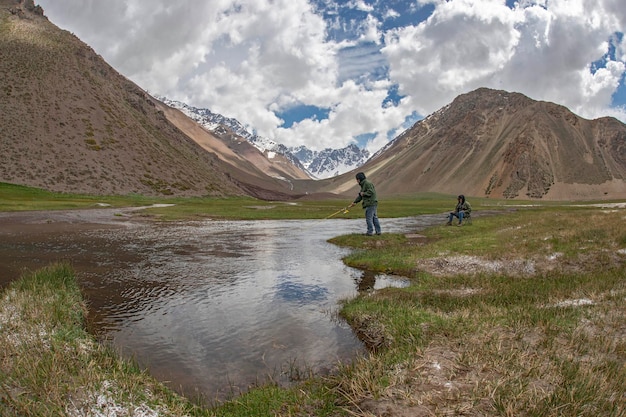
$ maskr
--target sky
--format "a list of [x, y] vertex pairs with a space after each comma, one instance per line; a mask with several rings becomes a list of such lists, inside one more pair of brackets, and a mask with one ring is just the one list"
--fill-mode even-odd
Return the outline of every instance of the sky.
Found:
[[626, 123], [626, 2], [620, 0], [176, 0], [39, 0], [50, 22], [77, 35], [118, 71], [154, 96], [162, 96], [239, 120], [251, 132], [291, 147], [305, 145], [311, 149], [342, 148], [353, 143], [374, 153], [413, 124], [452, 102], [457, 96], [483, 87], [522, 93], [533, 99], [549, 101], [565, 106], [578, 115], [588, 119], [611, 115]]

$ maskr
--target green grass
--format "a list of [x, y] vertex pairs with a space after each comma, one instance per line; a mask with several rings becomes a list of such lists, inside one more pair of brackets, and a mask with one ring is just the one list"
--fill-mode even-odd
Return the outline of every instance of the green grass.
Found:
[[[370, 378], [359, 382], [337, 379], [349, 403], [358, 403], [369, 396], [396, 403], [399, 411], [414, 404], [425, 406], [435, 415], [455, 415], [469, 409], [476, 415], [583, 416], [620, 416], [625, 414], [626, 358], [623, 318], [626, 313], [626, 260], [625, 229], [614, 225], [626, 219], [625, 211], [612, 212], [595, 208], [547, 208], [520, 211], [501, 216], [476, 219], [474, 225], [462, 228], [439, 226], [426, 230], [427, 244], [408, 246], [407, 241], [383, 236], [378, 242], [346, 235], [333, 240], [345, 245], [354, 245], [361, 248], [345, 259], [348, 264], [379, 270], [385, 265], [397, 264], [397, 269], [413, 279], [413, 286], [401, 289], [391, 288], [345, 301], [341, 314], [377, 348], [376, 360], [359, 362], [359, 374]], [[503, 266], [498, 270], [491, 269], [493, 265]]]
[[[147, 206], [155, 204], [167, 204], [171, 206], [151, 208], [142, 211], [142, 216], [153, 216], [156, 220], [233, 219], [249, 220], [270, 219], [325, 219], [348, 205], [353, 200], [349, 198], [318, 201], [305, 199], [286, 201], [267, 201], [246, 197], [227, 197], [223, 198], [209, 197], [184, 198], [176, 197], [149, 197], [138, 195], [110, 196], [55, 193], [29, 187], [0, 183], [0, 211], [51, 210], [98, 208], [104, 204], [113, 207], [128, 207]], [[400, 196], [380, 197], [378, 212], [380, 218], [392, 218], [448, 212], [457, 203], [454, 196], [432, 193], [418, 193]], [[471, 198], [471, 203], [475, 210], [501, 210], [520, 206], [530, 207], [538, 203], [523, 201], [496, 200], [485, 198]], [[341, 212], [331, 218], [364, 218], [363, 210], [358, 204], [346, 213]], [[542, 207], [560, 207], [567, 203], [543, 202]]]
[[108, 204], [114, 207], [140, 206], [154, 204], [162, 201], [162, 199], [144, 197], [139, 195], [123, 196], [95, 196], [79, 194], [56, 193], [34, 188], [4, 183], [0, 183], [0, 211], [19, 211], [42, 210], [57, 210], [87, 208], [99, 207], [99, 204]]
[[[141, 216], [153, 216], [156, 220], [233, 219], [249, 220], [268, 219], [325, 219], [348, 205], [353, 200], [349, 198], [318, 201], [305, 199], [289, 201], [267, 201], [246, 197], [229, 197], [225, 198], [205, 197], [188, 198], [172, 197], [153, 198], [139, 195], [109, 196], [55, 193], [29, 187], [0, 183], [0, 211], [57, 210], [97, 208], [107, 205], [114, 207], [128, 207], [147, 206], [155, 204], [167, 204], [172, 206], [146, 209], [141, 212]], [[380, 218], [393, 218], [446, 212], [452, 209], [456, 202], [454, 196], [431, 193], [419, 193], [409, 195], [380, 198], [378, 212]], [[527, 202], [475, 198], [471, 200], [474, 209], [504, 209], [513, 205], [532, 204]], [[364, 218], [363, 210], [358, 204], [346, 213], [341, 212], [331, 218]], [[555, 203], [546, 203], [548, 206]]]
[[[392, 272], [411, 277], [417, 272], [416, 265], [417, 260], [441, 256], [468, 255], [484, 257], [488, 259], [505, 259], [518, 256], [516, 260], [525, 259], [531, 255], [544, 254], [557, 256], [564, 261], [570, 260], [577, 261], [581, 251], [590, 251], [597, 255], [592, 259], [588, 259], [587, 263], [594, 261], [599, 264], [611, 254], [601, 251], [609, 240], [613, 249], [623, 247], [626, 234], [620, 227], [614, 227], [614, 223], [619, 225], [619, 220], [612, 221], [615, 215], [593, 207], [581, 208], [560, 205], [540, 207], [510, 211], [503, 215], [475, 220], [474, 224], [460, 228], [443, 226], [431, 228], [421, 233], [429, 243], [416, 250], [402, 250], [407, 246], [412, 246], [412, 242], [403, 235], [385, 234], [367, 241], [358, 235], [346, 235], [330, 239], [332, 243], [357, 249], [343, 260], [350, 266], [382, 272]], [[375, 246], [376, 250], [368, 250]]]
[[[142, 214], [154, 216], [158, 220], [205, 219], [244, 219], [248, 220], [265, 219], [325, 219], [345, 207], [351, 202], [351, 198], [319, 201], [309, 200], [277, 201], [267, 201], [246, 197], [232, 197], [222, 198], [208, 197], [186, 198], [152, 198], [138, 195], [118, 196], [101, 196], [55, 193], [29, 187], [0, 183], [0, 211], [53, 210], [95, 208], [105, 204], [115, 207], [127, 207], [146, 206], [154, 204], [168, 204], [172, 206], [146, 209]], [[379, 207], [379, 217], [401, 217], [446, 211], [455, 200], [449, 196], [425, 193], [380, 200]], [[339, 213], [332, 218], [363, 218], [363, 209], [359, 206], [355, 206], [346, 213]]]

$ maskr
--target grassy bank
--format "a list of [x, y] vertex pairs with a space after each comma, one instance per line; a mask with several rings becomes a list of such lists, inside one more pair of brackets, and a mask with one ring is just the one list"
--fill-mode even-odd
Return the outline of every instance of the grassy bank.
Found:
[[197, 407], [179, 397], [151, 378], [132, 363], [121, 359], [107, 347], [98, 343], [85, 331], [84, 322], [85, 306], [72, 269], [68, 265], [58, 264], [32, 273], [11, 284], [2, 294], [0, 301], [0, 376], [0, 413], [3, 417], [46, 416], [100, 416], [201, 415]]
[[2, 417], [87, 416], [132, 416], [136, 417], [191, 416], [247, 416], [298, 415], [330, 415], [336, 411], [335, 396], [320, 380], [308, 381], [292, 389], [284, 389], [274, 385], [264, 386], [218, 407], [202, 406], [178, 395], [140, 369], [132, 362], [122, 359], [108, 347], [98, 342], [85, 331], [84, 320], [85, 306], [73, 270], [67, 264], [56, 264], [25, 276], [14, 282], [1, 293], [0, 301], [0, 413]]
[[536, 208], [473, 221], [473, 225], [465, 227], [434, 227], [411, 239], [401, 236], [389, 236], [370, 241], [356, 236], [345, 236], [334, 239], [336, 243], [360, 248], [344, 260], [347, 264], [375, 270], [394, 271], [411, 277], [414, 285], [405, 289], [386, 289], [345, 302], [342, 313], [378, 354], [356, 364], [350, 373], [336, 382], [348, 403], [358, 405], [360, 415], [388, 415], [553, 416], [626, 416], [626, 227], [626, 211], [591, 208]]
[[104, 204], [116, 207], [143, 206], [162, 202], [162, 199], [151, 198], [137, 195], [129, 196], [113, 196], [107, 197], [78, 194], [56, 193], [35, 188], [4, 183], [0, 183], [0, 211], [54, 210], [68, 209], [91, 208]]

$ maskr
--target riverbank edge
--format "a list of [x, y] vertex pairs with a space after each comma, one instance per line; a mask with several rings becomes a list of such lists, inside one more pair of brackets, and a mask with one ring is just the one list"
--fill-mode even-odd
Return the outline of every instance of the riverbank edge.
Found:
[[0, 348], [2, 348], [0, 372], [0, 415], [7, 417], [16, 416], [136, 416], [141, 417], [211, 415], [154, 379], [130, 360], [122, 359], [110, 347], [98, 342], [85, 328], [86, 306], [73, 270], [67, 263], [57, 263], [23, 276], [2, 291], [0, 302]]
[[626, 304], [626, 229], [620, 227], [626, 220], [625, 204], [608, 205], [530, 208], [475, 221], [473, 225], [461, 227], [434, 226], [412, 236], [381, 240], [356, 236], [339, 236], [330, 242], [357, 249], [343, 259], [348, 266], [412, 277], [409, 288], [389, 288], [360, 295], [344, 302], [340, 313], [375, 354], [352, 367], [353, 375], [336, 380], [336, 390], [342, 393], [356, 415], [433, 416], [455, 415], [474, 416], [526, 415], [541, 416], [626, 416]]
[[269, 382], [257, 387], [250, 387], [250, 391], [229, 401], [210, 402], [205, 398], [188, 398], [173, 391], [164, 382], [157, 380], [133, 361], [118, 355], [111, 346], [98, 340], [86, 330], [87, 307], [73, 269], [68, 263], [56, 263], [22, 276], [0, 291], [0, 406], [0, 415], [4, 417], [44, 417], [49, 416], [88, 417], [196, 417], [259, 416], [334, 416], [345, 415], [336, 403], [337, 396], [325, 383], [324, 379], [309, 375], [305, 370], [293, 370], [303, 375], [290, 389]]

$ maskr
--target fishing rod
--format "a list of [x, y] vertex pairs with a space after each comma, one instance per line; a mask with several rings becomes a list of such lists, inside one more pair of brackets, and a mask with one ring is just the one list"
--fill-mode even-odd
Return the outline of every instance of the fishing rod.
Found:
[[326, 219], [328, 219], [340, 213], [341, 213], [345, 214], [349, 212], [347, 208], [348, 207], [345, 207], [326, 217]]

